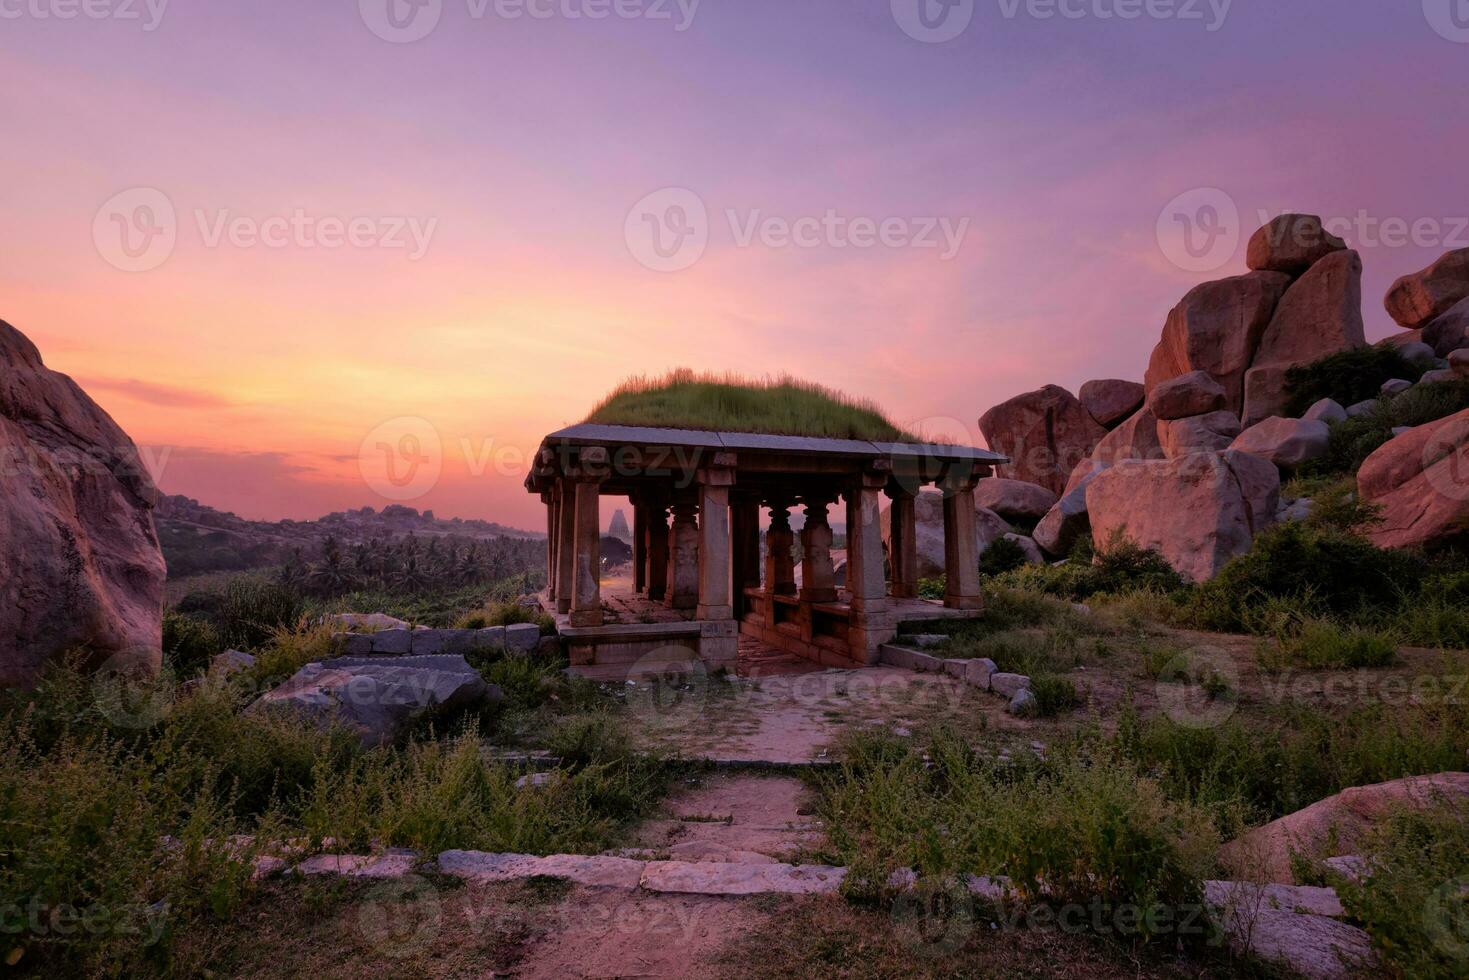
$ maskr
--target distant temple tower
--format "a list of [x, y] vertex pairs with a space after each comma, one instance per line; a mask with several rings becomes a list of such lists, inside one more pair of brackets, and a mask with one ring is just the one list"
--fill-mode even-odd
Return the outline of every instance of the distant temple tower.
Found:
[[608, 535], [621, 541], [632, 544], [633, 536], [623, 512], [620, 508], [612, 516], [608, 530]]

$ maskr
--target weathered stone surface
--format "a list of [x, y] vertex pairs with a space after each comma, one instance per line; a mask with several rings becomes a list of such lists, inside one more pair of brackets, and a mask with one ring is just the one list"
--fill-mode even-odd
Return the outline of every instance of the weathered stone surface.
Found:
[[371, 646], [373, 654], [392, 655], [409, 655], [412, 651], [414, 630], [405, 628], [394, 628], [369, 634], [371, 638]]
[[1260, 340], [1292, 278], [1278, 272], [1252, 272], [1246, 275], [1202, 284], [1190, 291], [1169, 315], [1160, 341], [1152, 353], [1144, 381], [1149, 394], [1161, 382], [1195, 371], [1205, 371], [1226, 390], [1226, 406], [1239, 414], [1243, 403], [1243, 376], [1255, 357]]
[[1469, 535], [1469, 409], [1395, 436], [1365, 459], [1358, 473], [1358, 489], [1364, 500], [1381, 508], [1382, 522], [1368, 530], [1368, 537], [1381, 547], [1446, 546]]
[[1290, 885], [1277, 883], [1257, 884], [1252, 882], [1210, 880], [1204, 882], [1204, 896], [1207, 903], [1217, 909], [1251, 910], [1262, 908], [1278, 909], [1337, 918], [1345, 917], [1345, 910], [1336, 891], [1331, 887]]
[[1423, 327], [1469, 297], [1469, 248], [1449, 252], [1421, 271], [1404, 276], [1395, 282], [1385, 298], [1386, 309], [1396, 322], [1407, 329]]
[[1335, 352], [1366, 346], [1361, 309], [1362, 260], [1354, 250], [1334, 252], [1316, 263], [1286, 291], [1261, 339], [1255, 359], [1245, 376], [1243, 421], [1246, 427], [1273, 415], [1281, 415], [1286, 401], [1285, 377], [1289, 367], [1310, 363]]
[[1004, 537], [1018, 546], [1024, 554], [1025, 560], [1028, 564], [1045, 564], [1045, 558], [1040, 548], [1030, 536], [1012, 533], [1007, 533]]
[[252, 668], [256, 662], [256, 658], [248, 653], [231, 649], [217, 655], [211, 659], [209, 673], [223, 676], [228, 676]]
[[1099, 464], [1085, 469], [1075, 483], [1037, 525], [1033, 533], [1034, 542], [1051, 555], [1060, 556], [1068, 554], [1078, 538], [1090, 529], [1087, 507], [1087, 488], [1102, 469]]
[[1291, 911], [1263, 908], [1258, 910], [1225, 913], [1222, 924], [1232, 949], [1240, 955], [1248, 954], [1287, 968], [1294, 973], [1312, 980], [1339, 980], [1376, 973], [1376, 962], [1370, 935], [1363, 930], [1327, 916], [1304, 914]]
[[1292, 851], [1313, 859], [1356, 853], [1368, 832], [1399, 808], [1424, 809], [1440, 805], [1463, 806], [1469, 803], [1469, 772], [1451, 772], [1433, 775], [1410, 777], [1367, 786], [1353, 787], [1251, 831], [1225, 845], [1220, 854], [1223, 864], [1236, 875], [1284, 884], [1293, 884]]
[[464, 880], [478, 882], [500, 882], [539, 877], [561, 878], [588, 887], [633, 891], [638, 888], [647, 862], [611, 856], [554, 855], [545, 857], [516, 854], [502, 854], [457, 850], [439, 853], [437, 861], [441, 873]]
[[1106, 433], [1077, 398], [1060, 386], [1050, 385], [1015, 397], [992, 408], [979, 419], [979, 426], [992, 450], [1006, 454], [1013, 462], [997, 469], [997, 475], [1039, 485], [1058, 495], [1062, 492], [1069, 474], [1080, 461], [1088, 457]]
[[1432, 366], [1438, 356], [1432, 346], [1422, 342], [1409, 342], [1398, 345], [1398, 350], [1402, 357], [1410, 363], [1419, 366]]
[[413, 852], [398, 850], [376, 855], [327, 854], [310, 857], [296, 865], [295, 871], [305, 876], [332, 875], [355, 878], [381, 879], [402, 877], [412, 871], [418, 860]]
[[818, 865], [756, 864], [719, 864], [670, 861], [656, 861], [647, 863], [640, 883], [643, 889], [656, 892], [710, 895], [795, 894], [830, 894], [838, 892], [847, 869]]
[[1247, 267], [1252, 270], [1281, 272], [1298, 275], [1329, 254], [1346, 248], [1345, 242], [1324, 229], [1319, 215], [1287, 214], [1278, 217], [1256, 231], [1249, 241], [1247, 251]]
[[22, 333], [0, 320], [0, 455], [6, 477], [0, 500], [0, 549], [7, 561], [0, 579], [0, 686], [31, 685], [47, 665], [73, 650], [86, 649], [92, 666], [107, 664], [110, 669], [156, 672], [160, 668], [164, 567], [152, 516], [159, 496], [132, 440], [73, 380], [46, 367], [38, 350]]
[[505, 627], [504, 640], [505, 645], [508, 649], [531, 652], [537, 648], [540, 638], [540, 629], [535, 623], [513, 624]]
[[1330, 424], [1344, 421], [1349, 417], [1346, 409], [1333, 399], [1325, 398], [1313, 404], [1302, 417], [1308, 420], [1320, 421]]
[[354, 613], [341, 613], [329, 615], [327, 621], [345, 631], [353, 631], [391, 629], [409, 629], [410, 623], [379, 612], [370, 614]]
[[1273, 522], [1278, 508], [1279, 475], [1272, 463], [1243, 453], [1201, 453], [1172, 460], [1123, 462], [1096, 476], [1086, 491], [1094, 541], [1104, 550], [1117, 541], [1132, 541], [1142, 547], [1156, 549], [1177, 571], [1196, 582], [1212, 578], [1229, 559], [1250, 549], [1254, 533]]
[[1346, 413], [1348, 417], [1353, 418], [1373, 412], [1378, 408], [1380, 402], [1376, 399], [1369, 399], [1356, 403], [1346, 408]]
[[1142, 405], [1146, 396], [1145, 385], [1135, 382], [1116, 379], [1090, 380], [1083, 384], [1079, 392], [1079, 399], [1095, 421], [1104, 427], [1110, 429], [1136, 412]]
[[993, 693], [1011, 699], [1018, 691], [1030, 689], [1031, 684], [1031, 678], [1025, 675], [1003, 672], [994, 672], [990, 678], [990, 689]]
[[1457, 380], [1458, 376], [1452, 369], [1445, 368], [1429, 371], [1424, 373], [1419, 380], [1419, 384], [1437, 384], [1449, 382]]
[[988, 658], [977, 658], [969, 661], [964, 677], [965, 682], [970, 686], [986, 691], [990, 690], [992, 677], [997, 671], [997, 666], [993, 660]]
[[1009, 714], [1022, 718], [1032, 718], [1039, 714], [1039, 703], [1029, 688], [1023, 688], [1015, 692], [1011, 697], [1006, 709]]
[[1413, 382], [1400, 378], [1398, 379], [1390, 379], [1381, 385], [1380, 389], [1381, 395], [1394, 395], [1402, 393], [1412, 387]]
[[908, 648], [896, 643], [882, 644], [879, 650], [880, 663], [885, 666], [909, 670], [915, 670], [914, 659], [917, 651]]
[[1318, 459], [1326, 454], [1330, 438], [1329, 427], [1325, 421], [1271, 417], [1257, 423], [1239, 434], [1229, 448], [1264, 457], [1282, 469], [1291, 470], [1310, 460]]
[[1469, 378], [1469, 347], [1451, 352], [1448, 356], [1449, 367], [1459, 378]]
[[986, 478], [979, 481], [975, 490], [976, 505], [990, 510], [1007, 520], [1020, 519], [1039, 519], [1057, 502], [1058, 495], [1042, 486], [1017, 480], [1002, 478]]
[[467, 706], [488, 698], [498, 699], [501, 693], [482, 678], [460, 655], [412, 657], [343, 657], [320, 663], [308, 663], [286, 682], [258, 699], [250, 710], [288, 710], [321, 725], [338, 722], [355, 732], [366, 747], [390, 743], [415, 723], [436, 710]]
[[1165, 457], [1171, 459], [1199, 452], [1218, 452], [1227, 449], [1241, 430], [1239, 419], [1230, 411], [1222, 410], [1197, 416], [1158, 423], [1158, 433]]
[[1445, 357], [1454, 350], [1469, 346], [1469, 299], [1465, 299], [1456, 304], [1448, 311], [1425, 326], [1421, 332], [1423, 342], [1432, 349], [1436, 357]]
[[1195, 371], [1160, 382], [1150, 390], [1146, 407], [1161, 422], [1197, 416], [1225, 409], [1228, 403], [1225, 389], [1206, 372]]
[[[1104, 468], [1124, 459], [1164, 459], [1164, 453], [1158, 434], [1158, 418], [1144, 406], [1111, 432], [1097, 445], [1090, 459]], [[1067, 487], [1068, 492], [1073, 489], [1079, 478], [1074, 471]]]

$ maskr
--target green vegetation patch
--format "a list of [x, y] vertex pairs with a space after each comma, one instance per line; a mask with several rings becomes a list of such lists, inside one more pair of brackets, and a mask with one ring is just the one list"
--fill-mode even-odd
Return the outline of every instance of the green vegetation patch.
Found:
[[1400, 379], [1416, 382], [1426, 369], [1407, 361], [1394, 346], [1374, 346], [1338, 352], [1310, 364], [1291, 368], [1287, 371], [1285, 381], [1287, 400], [1284, 412], [1289, 417], [1298, 418], [1319, 400], [1329, 397], [1345, 407], [1379, 396], [1382, 384], [1389, 380]]
[[660, 378], [641, 376], [622, 382], [584, 420], [589, 423], [864, 440], [915, 442], [922, 440], [892, 423], [875, 403], [789, 376], [756, 380], [734, 374], [699, 373], [679, 368]]

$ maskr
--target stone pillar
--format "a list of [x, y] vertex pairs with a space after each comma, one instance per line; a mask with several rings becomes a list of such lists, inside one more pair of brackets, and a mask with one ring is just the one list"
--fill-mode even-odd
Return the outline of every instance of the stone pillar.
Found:
[[759, 500], [741, 493], [731, 501], [731, 524], [733, 579], [733, 602], [736, 618], [742, 618], [749, 608], [749, 601], [744, 590], [760, 587], [760, 547]]
[[693, 499], [685, 498], [675, 501], [672, 507], [673, 523], [670, 535], [668, 583], [668, 604], [675, 609], [695, 609], [699, 602], [699, 551], [700, 533], [696, 520], [698, 508]]
[[557, 566], [556, 555], [557, 531], [559, 526], [557, 511], [557, 496], [553, 490], [541, 493], [541, 498], [547, 509], [547, 589], [548, 599], [554, 602], [555, 594], [555, 583]]
[[858, 495], [856, 491], [849, 491], [844, 495], [845, 501], [845, 518], [848, 556], [844, 579], [844, 587], [850, 592], [854, 590], [855, 572], [852, 560], [852, 528], [857, 519], [854, 513]]
[[889, 559], [891, 567], [891, 595], [896, 598], [912, 598], [917, 597], [916, 494], [910, 493], [900, 487], [890, 487], [887, 492], [892, 502], [890, 509]]
[[716, 454], [716, 464], [699, 472], [699, 598], [696, 617], [701, 621], [733, 619], [732, 584], [732, 567], [729, 496], [734, 474], [727, 462], [722, 459], [725, 454]]
[[575, 483], [567, 477], [559, 480], [558, 493], [559, 498], [558, 519], [556, 609], [559, 614], [570, 614], [574, 589], [575, 565]]
[[803, 548], [801, 600], [805, 602], [834, 602], [838, 597], [831, 554], [832, 534], [827, 515], [830, 500], [807, 497], [805, 501], [806, 522], [801, 534]]
[[884, 576], [880, 518], [881, 502], [879, 497], [887, 476], [883, 473], [877, 473], [863, 479], [863, 483], [854, 492], [850, 511], [853, 523], [848, 527], [848, 566], [851, 572], [852, 609], [854, 613], [864, 612], [882, 614], [887, 610], [887, 589]]
[[647, 503], [640, 498], [632, 500], [633, 518], [632, 535], [633, 539], [634, 592], [643, 593], [647, 587], [648, 578], [647, 557]]
[[771, 501], [771, 522], [766, 537], [766, 566], [764, 586], [766, 592], [773, 595], [796, 595], [794, 571], [794, 535], [789, 522], [789, 504], [779, 501]]
[[943, 502], [947, 585], [944, 605], [951, 608], [972, 610], [982, 608], [978, 564], [979, 557], [976, 531], [975, 482], [972, 478], [945, 485]]
[[667, 507], [661, 500], [649, 503], [646, 510], [645, 519], [647, 541], [646, 548], [648, 565], [647, 578], [647, 595], [650, 600], [662, 602], [668, 593], [669, 555], [669, 536]]
[[574, 627], [600, 626], [603, 622], [600, 591], [600, 478], [583, 473], [577, 477], [575, 485], [575, 534], [574, 593], [572, 597], [570, 613], [570, 625]]

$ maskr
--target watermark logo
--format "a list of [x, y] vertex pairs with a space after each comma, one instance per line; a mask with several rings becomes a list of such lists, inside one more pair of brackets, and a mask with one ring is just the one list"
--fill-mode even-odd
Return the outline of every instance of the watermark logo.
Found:
[[1208, 273], [1220, 269], [1233, 258], [1239, 247], [1241, 239], [1241, 220], [1237, 205], [1228, 194], [1217, 188], [1197, 188], [1181, 194], [1168, 203], [1159, 215], [1156, 225], [1156, 238], [1161, 251], [1170, 262], [1187, 272]]
[[661, 647], [643, 656], [630, 667], [627, 674], [627, 705], [644, 725], [651, 728], [682, 728], [696, 721], [705, 712], [710, 692], [710, 679], [707, 667], [695, 652], [685, 647], [668, 645]]
[[144, 668], [157, 654], [139, 647], [113, 655], [93, 675], [92, 686], [93, 699], [101, 715], [115, 728], [141, 730], [152, 728], [165, 718], [172, 709], [177, 678], [166, 668], [155, 676]]
[[371, 32], [382, 40], [399, 44], [412, 43], [427, 37], [439, 24], [443, 11], [443, 0], [358, 0], [359, 11], [363, 21]]
[[1239, 673], [1232, 660], [1221, 652], [1201, 647], [1178, 655], [1168, 662], [1159, 673], [1154, 688], [1160, 705], [1171, 720], [1183, 727], [1201, 729], [1217, 727], [1229, 719], [1238, 708]]
[[441, 930], [443, 915], [438, 893], [431, 883], [419, 875], [411, 874], [399, 878], [386, 880], [370, 890], [358, 908], [357, 929], [366, 946], [375, 953], [394, 959], [405, 959], [421, 953], [436, 939]]
[[1469, 419], [1442, 422], [1424, 442], [1421, 454], [1422, 471], [1431, 489], [1445, 499], [1460, 502], [1469, 500]]
[[436, 428], [428, 420], [418, 417], [398, 417], [384, 422], [372, 430], [362, 441], [359, 451], [359, 469], [366, 485], [384, 499], [400, 502], [418, 499], [433, 489], [441, 476], [443, 463], [442, 441]]
[[1429, 24], [1435, 32], [1445, 39], [1456, 43], [1469, 44], [1469, 0], [1422, 0], [1423, 12]]
[[956, 38], [966, 30], [971, 22], [975, 11], [975, 0], [890, 0], [892, 16], [904, 33], [914, 40], [925, 43], [942, 43]]
[[1469, 876], [1463, 876], [1446, 882], [1433, 892], [1425, 903], [1423, 915], [1425, 931], [1439, 951], [1451, 958], [1460, 960], [1469, 959]]
[[1059, 18], [1064, 20], [1133, 21], [1142, 19], [1202, 23], [1207, 33], [1215, 33], [1225, 25], [1233, 0], [998, 0], [1002, 15], [1006, 20], [1013, 20], [1022, 15], [1035, 20], [1051, 20]]
[[29, 19], [41, 21], [57, 20], [66, 21], [82, 18], [93, 21], [112, 20], [123, 22], [141, 21], [144, 32], [153, 32], [161, 25], [170, 0], [0, 0], [0, 20], [12, 20]]
[[707, 209], [700, 195], [686, 188], [670, 187], [648, 194], [634, 205], [625, 218], [624, 233], [629, 251], [638, 262], [650, 270], [662, 272], [676, 272], [689, 268], [701, 258], [708, 244], [710, 227]]
[[124, 272], [145, 272], [158, 268], [172, 255], [176, 245], [178, 228], [176, 211], [168, 196], [156, 188], [136, 187], [117, 193], [99, 208], [93, 222], [93, 239], [100, 256], [112, 266]]
[[890, 916], [894, 925], [907, 928], [912, 934], [909, 946], [925, 957], [937, 957], [951, 954], [962, 948], [974, 931], [977, 915], [974, 901], [967, 888], [956, 880], [948, 880], [941, 884], [922, 882], [916, 887], [897, 896], [893, 903]]

